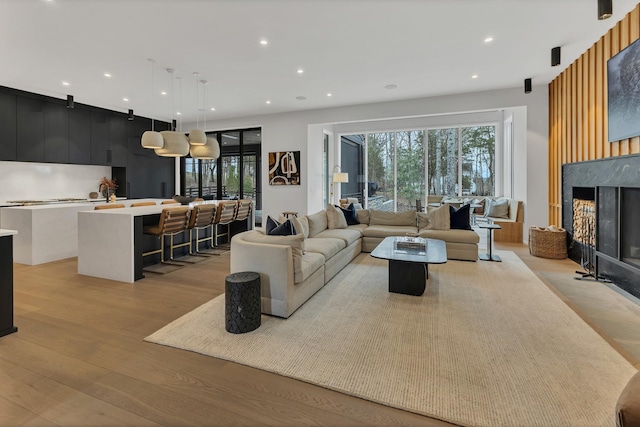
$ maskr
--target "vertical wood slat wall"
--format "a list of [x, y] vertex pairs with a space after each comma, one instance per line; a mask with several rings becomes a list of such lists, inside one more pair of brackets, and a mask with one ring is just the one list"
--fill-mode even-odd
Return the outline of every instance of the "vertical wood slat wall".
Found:
[[555, 79], [549, 86], [549, 224], [562, 225], [562, 183], [561, 168], [563, 164], [630, 154], [640, 153], [640, 136], [611, 143], [608, 142], [607, 127], [607, 60], [622, 50], [640, 37], [640, 4]]

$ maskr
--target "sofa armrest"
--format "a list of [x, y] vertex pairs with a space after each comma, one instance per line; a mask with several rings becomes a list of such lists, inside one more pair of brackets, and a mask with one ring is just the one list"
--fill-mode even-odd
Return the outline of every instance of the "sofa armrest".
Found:
[[294, 271], [292, 250], [290, 246], [252, 242], [244, 241], [242, 232], [233, 237], [231, 241], [230, 272], [254, 271], [259, 273], [261, 277], [261, 289], [262, 297], [282, 301], [288, 301], [294, 287]]

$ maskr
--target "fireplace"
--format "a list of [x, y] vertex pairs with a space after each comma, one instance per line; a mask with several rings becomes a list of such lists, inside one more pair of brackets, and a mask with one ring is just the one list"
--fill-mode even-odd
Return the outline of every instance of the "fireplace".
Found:
[[632, 155], [563, 165], [563, 226], [568, 232], [569, 257], [582, 265], [585, 270], [595, 273], [595, 276], [611, 280], [615, 285], [640, 298], [640, 155]]

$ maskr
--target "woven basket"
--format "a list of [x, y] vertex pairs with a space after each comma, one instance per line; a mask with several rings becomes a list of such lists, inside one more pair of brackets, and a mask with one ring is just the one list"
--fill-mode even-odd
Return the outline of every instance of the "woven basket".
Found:
[[532, 226], [529, 229], [529, 251], [531, 255], [544, 258], [555, 259], [562, 259], [567, 258], [566, 230], [562, 228], [557, 228], [554, 230]]

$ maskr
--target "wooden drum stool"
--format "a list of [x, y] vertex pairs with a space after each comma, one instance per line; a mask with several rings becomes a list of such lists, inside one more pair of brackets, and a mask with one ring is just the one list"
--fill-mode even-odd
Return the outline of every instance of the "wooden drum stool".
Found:
[[227, 332], [237, 334], [249, 332], [258, 328], [261, 324], [261, 296], [260, 275], [255, 272], [236, 272], [228, 275], [225, 280], [225, 327]]

